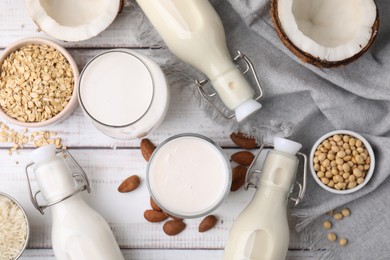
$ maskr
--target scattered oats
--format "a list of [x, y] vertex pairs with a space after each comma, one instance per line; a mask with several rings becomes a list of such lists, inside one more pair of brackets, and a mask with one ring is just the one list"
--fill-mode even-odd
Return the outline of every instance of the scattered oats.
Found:
[[19, 131], [19, 132], [15, 130], [10, 128], [6, 125], [4, 123], [0, 122], [1, 127], [0, 132], [0, 142], [9, 143], [13, 146], [6, 152], [11, 155], [19, 150], [18, 149], [22, 148], [26, 145], [31, 144], [35, 147], [39, 147], [48, 144], [55, 144], [57, 149], [68, 149], [62, 145], [61, 138], [57, 137], [57, 133], [53, 132], [43, 131], [38, 132], [34, 132], [29, 135], [27, 134], [28, 130], [26, 128]]

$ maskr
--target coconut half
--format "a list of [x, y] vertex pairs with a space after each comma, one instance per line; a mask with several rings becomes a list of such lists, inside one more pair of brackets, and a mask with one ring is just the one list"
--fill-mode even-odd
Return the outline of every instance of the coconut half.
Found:
[[334, 67], [347, 64], [355, 60], [365, 53], [373, 43], [376, 37], [379, 26], [379, 20], [377, 8], [374, 0], [272, 0], [270, 13], [277, 33], [280, 38], [286, 47], [302, 60], [319, 67]]
[[95, 36], [107, 28], [112, 23], [121, 7], [122, 0], [25, 0], [27, 9], [30, 16], [40, 29], [55, 38], [60, 40], [73, 42], [85, 40]]

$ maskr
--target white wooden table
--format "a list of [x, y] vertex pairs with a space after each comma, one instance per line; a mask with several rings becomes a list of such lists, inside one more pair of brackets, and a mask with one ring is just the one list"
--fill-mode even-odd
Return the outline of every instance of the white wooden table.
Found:
[[[169, 237], [162, 232], [162, 223], [155, 224], [149, 223], [143, 218], [143, 211], [149, 208], [149, 196], [145, 182], [134, 192], [123, 194], [117, 192], [118, 185], [128, 176], [136, 174], [144, 180], [146, 163], [142, 157], [139, 148], [140, 140], [115, 140], [104, 135], [94, 128], [83, 115], [79, 107], [73, 114], [62, 123], [42, 129], [56, 132], [71, 153], [88, 174], [93, 192], [84, 196], [87, 201], [104, 216], [111, 226], [126, 259], [222, 259], [224, 246], [234, 219], [252, 198], [253, 191], [246, 192], [242, 189], [229, 195], [225, 203], [214, 213], [220, 220], [217, 226], [208, 232], [200, 234], [197, 230], [200, 219], [186, 220], [187, 228], [177, 236]], [[29, 161], [28, 156], [32, 149], [31, 144], [10, 157], [7, 153], [10, 145], [6, 143], [0, 143], [0, 191], [7, 193], [19, 200], [27, 212], [31, 228], [31, 235], [28, 247], [21, 259], [54, 259], [51, 243], [51, 225], [50, 210], [43, 216], [33, 207], [29, 199], [24, 168]], [[182, 91], [177, 86], [171, 89], [171, 103], [166, 119], [159, 128], [148, 136], [156, 145], [174, 134], [189, 132], [202, 134], [212, 139], [223, 147], [228, 155], [237, 150], [229, 138], [230, 132], [224, 124], [213, 122], [199, 107], [199, 102], [193, 94], [193, 88]], [[90, 58], [108, 48], [136, 48], [153, 59], [158, 50], [142, 47], [133, 33], [132, 11], [126, 10], [120, 14], [109, 28], [98, 36], [86, 41], [75, 43], [59, 42], [71, 52], [81, 70]], [[0, 5], [0, 53], [9, 44], [21, 38], [34, 36], [51, 38], [43, 32], [40, 32], [27, 14], [23, 0], [1, 0]], [[304, 242], [292, 230], [288, 259], [312, 259], [315, 253], [301, 250], [306, 247]], [[9, 124], [14, 129], [21, 129]], [[161, 64], [165, 61], [155, 60]]]

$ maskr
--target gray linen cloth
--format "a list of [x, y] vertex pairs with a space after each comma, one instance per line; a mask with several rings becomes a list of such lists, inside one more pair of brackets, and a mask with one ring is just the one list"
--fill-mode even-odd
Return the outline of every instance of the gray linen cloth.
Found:
[[[344, 67], [329, 69], [321, 69], [303, 63], [284, 46], [276, 34], [269, 14], [270, 2], [263, 0], [213, 0], [213, 4], [224, 24], [228, 46], [232, 53], [237, 48], [250, 57], [260, 78], [265, 93], [261, 101], [263, 108], [249, 120], [238, 126], [216, 117], [223, 124], [231, 124], [233, 129], [263, 129], [280, 124], [291, 139], [303, 143], [303, 152], [309, 154], [313, 144], [320, 136], [332, 130], [343, 129], [355, 131], [366, 137], [373, 147], [376, 158], [375, 174], [365, 188], [349, 195], [335, 195], [320, 188], [309, 173], [306, 195], [301, 205], [291, 212], [298, 217], [297, 229], [304, 234], [303, 238], [308, 240], [311, 250], [325, 249], [317, 257], [328, 259], [390, 259], [390, 181], [388, 177], [390, 170], [390, 0], [376, 0], [381, 21], [378, 37], [370, 50], [355, 62]], [[326, 233], [322, 226], [323, 220], [331, 218], [323, 214], [333, 209], [339, 210], [343, 207], [348, 207], [351, 211], [351, 216], [338, 222], [332, 221], [334, 225], [333, 230], [341, 237], [346, 237], [349, 241], [348, 245], [342, 248], [335, 242], [326, 241]], [[182, 80], [182, 84], [197, 72], [182, 64], [175, 67], [175, 62], [164, 66], [167, 73], [179, 75], [184, 69], [189, 76], [177, 76], [177, 81]], [[155, 32], [146, 30], [140, 37], [153, 44], [162, 43]], [[210, 108], [203, 106], [213, 116]]]
[[[329, 249], [324, 255], [331, 259], [390, 259], [390, 181], [388, 177], [390, 172], [390, 1], [378, 0], [377, 4], [381, 21], [378, 37], [370, 50], [358, 60], [344, 67], [333, 69], [321, 69], [303, 63], [284, 46], [276, 34], [269, 13], [269, 1], [241, 0], [229, 0], [228, 2], [220, 1], [216, 8], [225, 22], [229, 46], [237, 46], [250, 57], [255, 64], [265, 89], [264, 107], [252, 120], [265, 123], [270, 120], [289, 121], [295, 125], [290, 138], [302, 143], [304, 152], [308, 154], [315, 141], [326, 132], [337, 129], [348, 129], [362, 134], [372, 144], [376, 157], [376, 167], [373, 177], [366, 187], [350, 195], [335, 195], [324, 190], [317, 185], [311, 176], [309, 176], [307, 191], [303, 204], [292, 212], [302, 218], [298, 230], [304, 229], [312, 243], [312, 249]], [[323, 215], [328, 211], [345, 206], [349, 207], [352, 213], [350, 217], [338, 222], [334, 221], [334, 230], [339, 236], [348, 238], [349, 242], [345, 249], [326, 240], [326, 233], [322, 227], [322, 221], [330, 218]]]

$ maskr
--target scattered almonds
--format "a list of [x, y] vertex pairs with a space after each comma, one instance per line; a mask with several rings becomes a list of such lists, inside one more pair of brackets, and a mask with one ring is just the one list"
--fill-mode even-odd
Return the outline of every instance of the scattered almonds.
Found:
[[243, 166], [250, 166], [253, 160], [254, 160], [254, 156], [251, 152], [247, 151], [239, 151], [241, 152], [237, 152], [232, 155], [231, 156], [231, 160]]
[[141, 181], [139, 177], [140, 176], [134, 175], [127, 178], [122, 182], [118, 188], [118, 191], [122, 193], [130, 192], [136, 189], [137, 189], [141, 182]]
[[316, 149], [313, 160], [313, 167], [317, 176], [321, 181], [324, 184], [331, 188], [338, 190], [352, 189], [363, 183], [367, 172], [370, 167], [371, 160], [368, 152], [361, 140], [349, 135], [336, 134], [324, 140]]
[[168, 217], [168, 215], [166, 213], [154, 210], [146, 210], [144, 213], [144, 218], [148, 221], [153, 223], [160, 222], [161, 222], [167, 219]]
[[150, 199], [150, 204], [153, 210], [154, 210], [162, 212], [162, 210], [155, 202], [151, 197]]
[[199, 225], [198, 230], [200, 232], [205, 232], [211, 229], [217, 224], [218, 220], [214, 215], [208, 215], [203, 219]]
[[255, 138], [251, 136], [249, 136], [243, 133], [239, 132], [237, 133], [232, 133], [230, 136], [231, 140], [237, 145], [241, 148], [246, 149], [255, 149], [257, 146], [257, 142]]
[[152, 154], [156, 147], [155, 146], [149, 139], [142, 139], [140, 145], [140, 147], [142, 155], [146, 161], [150, 161], [149, 160]]
[[15, 51], [8, 56], [1, 65], [0, 84], [0, 104], [1, 108], [6, 114], [15, 119], [22, 122], [43, 122], [53, 117], [61, 112], [67, 105], [73, 94], [74, 82], [74, 78], [71, 66], [64, 56], [58, 51], [52, 47], [41, 44], [30, 44]]
[[185, 229], [186, 225], [182, 220], [170, 220], [166, 222], [165, 222], [163, 226], [163, 230], [167, 235], [171, 236], [176, 235], [183, 231]]

